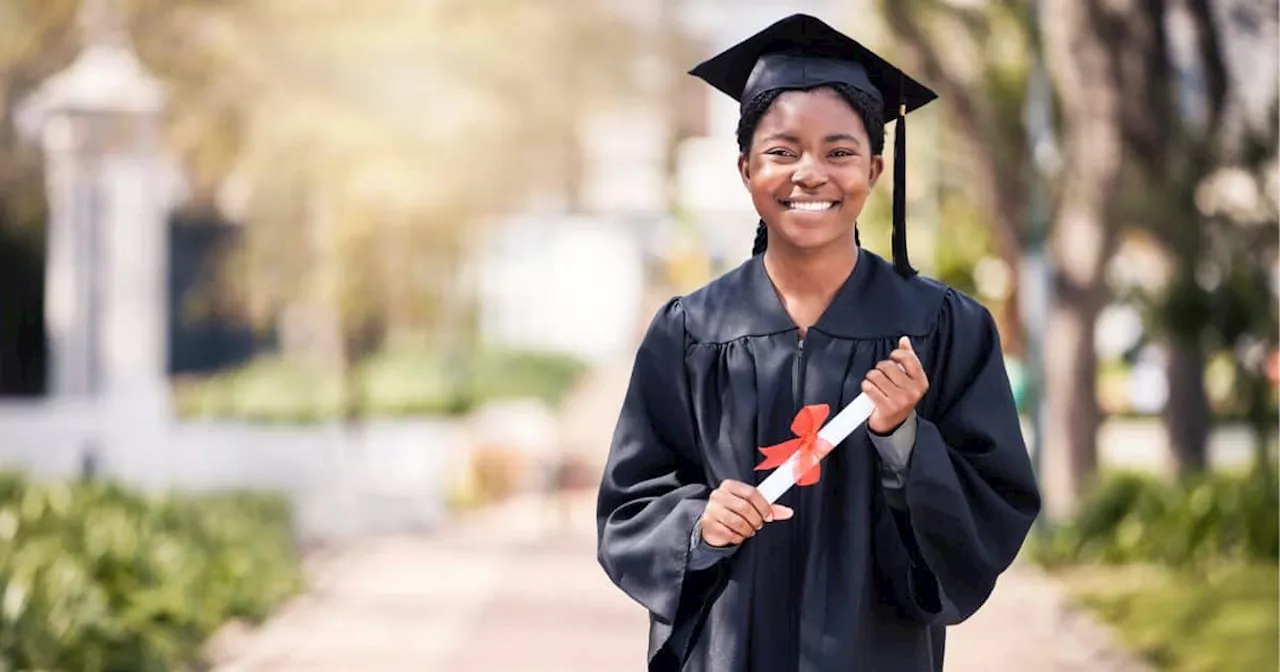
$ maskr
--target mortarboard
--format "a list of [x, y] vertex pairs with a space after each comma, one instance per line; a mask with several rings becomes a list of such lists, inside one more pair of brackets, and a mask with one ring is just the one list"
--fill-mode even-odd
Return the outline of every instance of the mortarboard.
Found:
[[893, 261], [898, 273], [914, 276], [907, 254], [905, 222], [905, 115], [937, 98], [936, 94], [860, 44], [817, 18], [803, 14], [794, 14], [777, 22], [688, 71], [745, 106], [762, 92], [778, 89], [807, 89], [826, 84], [844, 83], [863, 91], [882, 104], [884, 122], [895, 119], [893, 218]]

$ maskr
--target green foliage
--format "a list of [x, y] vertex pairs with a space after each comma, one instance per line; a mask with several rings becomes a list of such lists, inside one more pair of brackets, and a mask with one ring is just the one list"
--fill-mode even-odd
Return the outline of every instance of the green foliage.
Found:
[[[406, 349], [376, 354], [360, 364], [355, 373], [355, 410], [358, 417], [440, 416], [464, 413], [477, 405], [491, 400], [530, 397], [556, 406], [586, 369], [585, 364], [571, 357], [552, 353], [482, 350], [453, 353]], [[233, 418], [252, 422], [305, 423], [336, 419], [342, 410], [343, 387], [338, 374], [279, 360], [263, 360], [223, 374], [178, 382], [174, 387], [180, 413], [187, 418]]]
[[992, 250], [989, 219], [966, 193], [953, 189], [946, 189], [941, 196], [941, 220], [939, 224], [938, 238], [946, 243], [937, 246], [937, 279], [971, 296], [980, 297], [973, 273], [975, 265]]
[[1230, 562], [1275, 562], [1280, 554], [1280, 503], [1275, 476], [1264, 471], [1242, 476], [1219, 474], [1198, 475], [1172, 484], [1145, 475], [1123, 474], [1106, 477], [1087, 499], [1076, 519], [1036, 540], [1028, 547], [1032, 558], [1047, 566], [1084, 563], [1122, 564], [1129, 563], [1150, 563], [1176, 568], [1202, 569]]
[[493, 351], [479, 353], [473, 360], [473, 365], [469, 372], [469, 394], [472, 399], [479, 400], [505, 399], [529, 396], [537, 398], [553, 405], [558, 404], [577, 380], [586, 370], [586, 366], [578, 360], [568, 356], [549, 353], [528, 353]]
[[235, 417], [258, 422], [280, 421], [305, 422], [336, 415], [341, 410], [342, 390], [339, 377], [324, 374], [310, 367], [286, 361], [264, 359], [229, 372], [202, 379], [188, 379], [176, 383], [176, 398], [180, 413], [187, 417]]
[[33, 482], [11, 473], [0, 478], [0, 662], [7, 669], [96, 671], [100, 670], [161, 671], [179, 669], [197, 659], [202, 644], [221, 624], [237, 618], [256, 623], [301, 588], [302, 578], [292, 543], [289, 511], [284, 503], [270, 496], [250, 494], [149, 498], [114, 485], [98, 483]]
[[1104, 586], [1076, 592], [1078, 602], [1116, 629], [1121, 641], [1161, 669], [1170, 672], [1269, 672], [1280, 668], [1276, 644], [1280, 634], [1276, 605], [1280, 599], [1277, 588], [1278, 567], [1274, 564], [1236, 565], [1200, 577], [1178, 572], [1163, 574], [1153, 583], [1112, 580]]

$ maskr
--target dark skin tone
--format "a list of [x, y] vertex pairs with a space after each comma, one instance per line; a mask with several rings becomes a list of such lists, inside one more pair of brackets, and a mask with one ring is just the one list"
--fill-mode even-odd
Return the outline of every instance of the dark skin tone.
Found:
[[[783, 304], [803, 336], [819, 318], [857, 265], [858, 251], [854, 236], [856, 221], [883, 169], [883, 157], [874, 154], [862, 119], [840, 95], [828, 88], [781, 93], [756, 127], [749, 153], [738, 158], [739, 173], [768, 229], [769, 244], [764, 256], [765, 267]], [[928, 381], [908, 338], [902, 337], [896, 350], [867, 374], [861, 387], [876, 405], [867, 427], [876, 434], [889, 434], [903, 423], [928, 389]], [[769, 504], [753, 485], [727, 479], [711, 495], [700, 522], [703, 539], [713, 547], [739, 544], [753, 536], [765, 523], [789, 519], [795, 514], [789, 507]]]

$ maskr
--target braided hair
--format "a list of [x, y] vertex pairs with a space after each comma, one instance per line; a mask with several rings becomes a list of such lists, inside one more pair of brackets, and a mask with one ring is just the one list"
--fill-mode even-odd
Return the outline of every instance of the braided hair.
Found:
[[[873, 154], [878, 155], [883, 153], [885, 134], [884, 124], [879, 103], [866, 93], [847, 84], [836, 83], [818, 87], [832, 89], [843, 99], [862, 120], [868, 134]], [[744, 156], [749, 154], [754, 133], [760, 122], [775, 100], [785, 91], [781, 89], [766, 90], [749, 101], [742, 109], [737, 130], [737, 137], [740, 153]], [[768, 237], [766, 223], [761, 219], [758, 225], [751, 255], [761, 254], [767, 249]], [[858, 235], [855, 228], [855, 242], [859, 245]]]

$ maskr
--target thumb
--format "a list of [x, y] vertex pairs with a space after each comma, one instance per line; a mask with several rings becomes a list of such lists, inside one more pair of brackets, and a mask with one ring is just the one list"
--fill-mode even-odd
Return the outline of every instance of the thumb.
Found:
[[905, 349], [909, 351], [913, 351], [913, 347], [910, 340], [907, 336], [901, 336], [899, 342], [899, 347]]
[[794, 515], [793, 509], [782, 505], [774, 504], [772, 507], [773, 521], [775, 522], [792, 518]]

